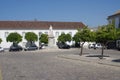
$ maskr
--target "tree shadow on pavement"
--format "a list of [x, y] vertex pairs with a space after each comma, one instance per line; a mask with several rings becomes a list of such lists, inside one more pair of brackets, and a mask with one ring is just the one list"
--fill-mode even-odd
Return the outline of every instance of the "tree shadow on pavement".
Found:
[[120, 64], [120, 59], [114, 59], [116, 60], [112, 60], [112, 62], [119, 62]]
[[[89, 53], [84, 53], [81, 55], [87, 55], [91, 53]], [[81, 53], [74, 53], [74, 55], [79, 55]]]
[[[102, 55], [87, 55], [89, 56], [85, 56], [88, 57], [102, 57]], [[109, 57], [111, 56], [103, 55], [103, 57]]]
[[104, 58], [105, 60], [105, 57], [109, 57], [111, 56], [103, 55], [104, 56], [100, 55], [89, 55], [85, 57], [98, 57], [99, 59], [103, 59]]

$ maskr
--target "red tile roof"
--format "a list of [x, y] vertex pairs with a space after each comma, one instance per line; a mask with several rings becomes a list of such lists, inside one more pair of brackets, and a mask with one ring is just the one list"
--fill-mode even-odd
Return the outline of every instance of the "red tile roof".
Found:
[[27, 30], [32, 29], [36, 29], [34, 30], [41, 29], [49, 29], [50, 25], [54, 28], [52, 29], [74, 29], [83, 28], [85, 25], [81, 22], [56, 22], [42, 21], [0, 21], [0, 29], [6, 29], [4, 30], [9, 29], [15, 29], [13, 30], [20, 29], [29, 29]]

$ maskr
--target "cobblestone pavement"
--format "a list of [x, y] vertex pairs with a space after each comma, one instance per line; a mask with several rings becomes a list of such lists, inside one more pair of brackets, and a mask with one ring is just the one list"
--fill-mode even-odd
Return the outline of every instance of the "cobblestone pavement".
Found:
[[[60, 50], [56, 49], [57, 50], [51, 49], [47, 49], [45, 50], [36, 51], [32, 51], [12, 52], [8, 52], [0, 53], [0, 65], [2, 73], [3, 80], [120, 80], [120, 67], [118, 67], [106, 65], [99, 64], [86, 62], [82, 61], [66, 59], [57, 57], [57, 56], [64, 55], [70, 55], [74, 54], [77, 55], [79, 51], [79, 49]], [[94, 51], [92, 52], [92, 50], [84, 50], [85, 53], [91, 52], [92, 53], [94, 53]], [[117, 58], [119, 54], [117, 53], [116, 53], [117, 55], [116, 54]]]

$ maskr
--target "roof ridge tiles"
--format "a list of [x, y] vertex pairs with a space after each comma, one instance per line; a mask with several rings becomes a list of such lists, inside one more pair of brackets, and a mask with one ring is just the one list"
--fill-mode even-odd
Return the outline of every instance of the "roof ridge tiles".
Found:
[[55, 21], [57, 22], [47, 21], [0, 21], [0, 29], [49, 29], [50, 25], [52, 25], [54, 29], [77, 29], [78, 27], [81, 28], [85, 26], [82, 22], [61, 22]]

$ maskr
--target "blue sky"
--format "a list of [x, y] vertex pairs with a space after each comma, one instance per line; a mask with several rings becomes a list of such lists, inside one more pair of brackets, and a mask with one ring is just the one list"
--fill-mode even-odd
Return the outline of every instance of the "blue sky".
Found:
[[108, 16], [114, 13], [118, 10], [120, 10], [120, 0], [0, 0], [0, 20], [29, 20], [31, 21], [36, 19], [40, 21], [63, 21], [82, 22], [87, 25], [91, 27], [97, 27], [98, 25], [102, 25], [107, 24], [107, 19], [106, 21], [107, 16]]

